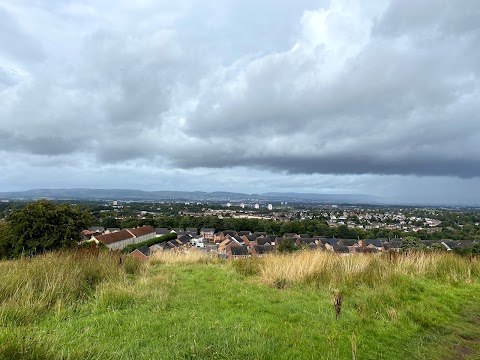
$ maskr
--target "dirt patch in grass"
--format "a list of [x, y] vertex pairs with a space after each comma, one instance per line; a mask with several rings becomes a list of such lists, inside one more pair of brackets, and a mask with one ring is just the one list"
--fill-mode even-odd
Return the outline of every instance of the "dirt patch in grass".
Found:
[[459, 340], [458, 344], [452, 350], [452, 354], [447, 358], [450, 360], [459, 360], [480, 359], [480, 315], [475, 315], [474, 317], [468, 320], [468, 325], [464, 327], [457, 327], [455, 330], [455, 334]]

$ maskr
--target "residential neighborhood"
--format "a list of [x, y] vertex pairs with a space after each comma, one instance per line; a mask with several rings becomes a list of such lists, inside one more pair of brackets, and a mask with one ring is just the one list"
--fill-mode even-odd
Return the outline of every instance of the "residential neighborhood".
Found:
[[[215, 232], [213, 228], [194, 228], [178, 229], [154, 228], [149, 225], [132, 229], [117, 229], [113, 231], [99, 227], [92, 227], [84, 231], [84, 241], [93, 241], [102, 243], [111, 250], [123, 250], [127, 245], [137, 244], [156, 238], [160, 241], [150, 246], [144, 246], [137, 248], [129, 254], [143, 260], [148, 258], [156, 253], [169, 251], [178, 252], [201, 251], [215, 255], [221, 258], [235, 259], [245, 257], [264, 256], [268, 254], [285, 249], [325, 251], [345, 255], [360, 253], [368, 254], [400, 252], [402, 248], [402, 238], [355, 239], [331, 238], [306, 234], [287, 233], [281, 236], [259, 232], [227, 230]], [[471, 241], [442, 239], [443, 240], [425, 240], [419, 242], [425, 250], [448, 251], [471, 247], [479, 242]], [[161, 236], [173, 233], [177, 236], [167, 241], [163, 241]]]

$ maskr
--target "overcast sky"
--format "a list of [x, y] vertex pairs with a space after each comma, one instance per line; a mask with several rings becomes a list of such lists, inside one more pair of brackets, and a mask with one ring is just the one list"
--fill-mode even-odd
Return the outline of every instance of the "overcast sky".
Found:
[[443, 203], [480, 203], [480, 5], [478, 0], [314, 0], [107, 0], [103, 1], [45, 0], [0, 0], [0, 192], [37, 188], [127, 188], [149, 190], [214, 190], [249, 192], [286, 191], [328, 193], [365, 193], [403, 200]]

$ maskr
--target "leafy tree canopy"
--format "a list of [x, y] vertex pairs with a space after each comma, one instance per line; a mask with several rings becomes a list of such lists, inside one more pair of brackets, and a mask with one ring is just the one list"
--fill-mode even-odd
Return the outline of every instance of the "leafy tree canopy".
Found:
[[300, 249], [293, 243], [287, 240], [282, 240], [279, 245], [278, 247], [278, 251], [282, 253], [285, 253], [294, 252]]
[[410, 236], [408, 236], [403, 238], [401, 245], [401, 249], [404, 251], [415, 250], [421, 250], [425, 249], [425, 245], [421, 243], [421, 241], [416, 237]]
[[16, 257], [22, 254], [29, 255], [62, 248], [66, 248], [75, 245], [81, 238], [81, 231], [88, 227], [91, 223], [91, 217], [89, 213], [76, 206], [72, 206], [67, 204], [56, 205], [49, 201], [41, 200], [27, 204], [23, 209], [15, 211], [7, 217], [7, 234], [3, 235], [0, 257]]

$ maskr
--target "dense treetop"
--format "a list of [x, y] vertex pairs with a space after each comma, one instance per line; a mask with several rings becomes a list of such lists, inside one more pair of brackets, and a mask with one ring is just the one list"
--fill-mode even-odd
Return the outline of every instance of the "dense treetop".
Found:
[[22, 255], [28, 255], [42, 253], [47, 251], [75, 246], [81, 238], [81, 231], [88, 227], [92, 221], [90, 214], [79, 207], [66, 204], [56, 205], [49, 201], [41, 200], [29, 203], [24, 208], [12, 212], [7, 218], [0, 229], [0, 257], [16, 257]]

